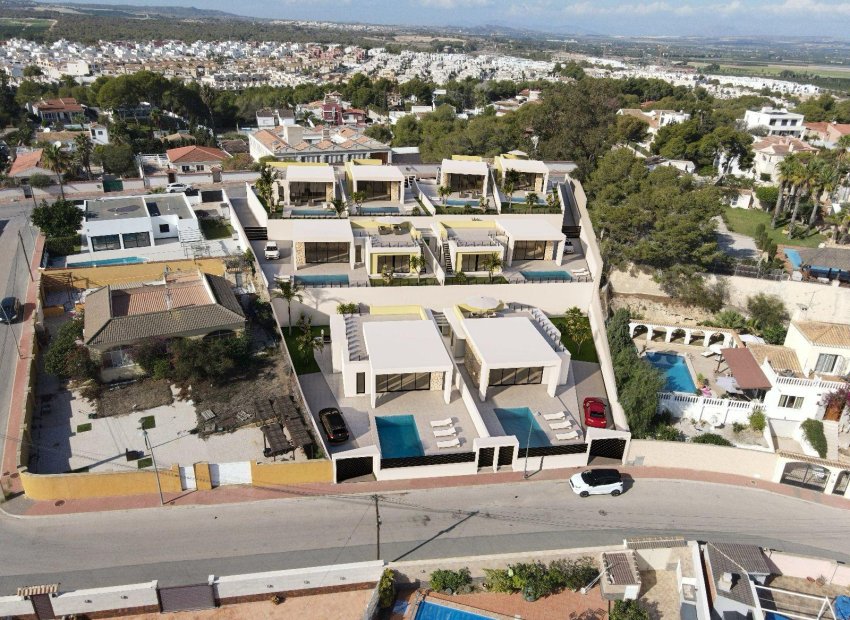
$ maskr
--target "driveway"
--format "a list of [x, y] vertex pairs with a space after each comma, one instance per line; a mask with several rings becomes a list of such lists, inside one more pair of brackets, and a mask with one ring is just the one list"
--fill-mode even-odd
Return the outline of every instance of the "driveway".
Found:
[[720, 216], [714, 219], [717, 223], [717, 240], [721, 251], [730, 256], [737, 259], [758, 259], [761, 253], [756, 246], [754, 239], [746, 235], [730, 231]]

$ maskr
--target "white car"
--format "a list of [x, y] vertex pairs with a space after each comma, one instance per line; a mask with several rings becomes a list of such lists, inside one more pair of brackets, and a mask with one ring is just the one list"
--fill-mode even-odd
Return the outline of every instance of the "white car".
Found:
[[277, 243], [274, 241], [267, 241], [265, 245], [264, 251], [264, 255], [266, 260], [278, 260], [280, 257], [280, 252]]
[[182, 183], [171, 183], [166, 186], [166, 193], [183, 193], [191, 191], [193, 189], [191, 185], [186, 184]]
[[623, 491], [623, 483], [621, 475], [616, 469], [592, 469], [574, 475], [569, 479], [569, 483], [574, 493], [582, 497], [586, 497], [597, 494], [609, 494], [613, 496], [619, 496]]

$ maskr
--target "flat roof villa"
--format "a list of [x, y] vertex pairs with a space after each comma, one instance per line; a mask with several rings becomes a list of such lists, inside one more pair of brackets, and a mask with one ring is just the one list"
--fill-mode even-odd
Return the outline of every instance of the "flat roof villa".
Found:
[[[389, 206], [402, 206], [405, 201], [405, 176], [398, 167], [385, 165], [379, 160], [355, 160], [346, 163], [345, 168], [346, 180], [349, 198], [358, 192], [362, 192], [365, 196], [364, 202], [375, 203], [385, 203]], [[369, 208], [366, 207], [363, 214], [370, 215]]]
[[451, 199], [477, 199], [481, 197], [487, 197], [489, 190], [490, 171], [488, 165], [480, 158], [475, 158], [456, 156], [456, 158], [442, 160], [439, 178], [440, 185], [448, 188], [451, 192], [448, 204], [452, 204]]
[[499, 181], [504, 185], [509, 179], [513, 184], [514, 192], [535, 192], [541, 195], [547, 191], [549, 183], [549, 168], [543, 161], [528, 159], [525, 154], [509, 153], [494, 158], [494, 168], [497, 172]]
[[[282, 203], [287, 207], [317, 207], [327, 210], [327, 215], [337, 216], [336, 212], [328, 205], [336, 196], [336, 176], [333, 168], [327, 164], [311, 164], [275, 163], [271, 165], [275, 171], [276, 178], [272, 191], [272, 198], [276, 205]], [[301, 210], [303, 214], [316, 216], [321, 213]], [[299, 213], [296, 208], [295, 214]]]
[[293, 273], [308, 265], [327, 264], [346, 264], [349, 269], [354, 269], [355, 260], [354, 245], [354, 236], [348, 220], [338, 219], [334, 220], [296, 220], [292, 226], [292, 245], [293, 249], [291, 258]]
[[[422, 257], [422, 234], [409, 222], [404, 221], [392, 224], [383, 223], [379, 220], [359, 220], [352, 222], [356, 245], [354, 254], [360, 254], [363, 262], [369, 277], [381, 277], [385, 270], [389, 270], [396, 276], [416, 276], [416, 271], [411, 265], [411, 257]], [[427, 273], [426, 269], [420, 267], [420, 271]], [[362, 244], [357, 242], [364, 240]]]

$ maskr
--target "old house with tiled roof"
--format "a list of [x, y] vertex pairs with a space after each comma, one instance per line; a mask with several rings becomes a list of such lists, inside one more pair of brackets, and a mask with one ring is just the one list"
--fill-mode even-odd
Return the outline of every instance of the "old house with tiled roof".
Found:
[[166, 156], [171, 166], [183, 173], [208, 172], [215, 168], [220, 168], [222, 163], [231, 157], [228, 153], [218, 148], [193, 145], [180, 147], [166, 150]]
[[280, 161], [331, 163], [342, 163], [357, 159], [377, 159], [390, 164], [392, 157], [392, 150], [389, 146], [367, 136], [360, 131], [351, 127], [332, 127], [328, 126], [308, 127], [293, 125], [287, 125], [257, 131], [249, 136], [249, 151], [256, 162], [265, 157], [274, 157]]

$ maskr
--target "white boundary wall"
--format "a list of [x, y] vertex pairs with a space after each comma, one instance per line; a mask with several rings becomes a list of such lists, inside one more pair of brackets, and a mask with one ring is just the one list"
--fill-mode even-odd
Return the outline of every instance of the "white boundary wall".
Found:
[[157, 588], [157, 580], [151, 582], [111, 587], [77, 590], [59, 594], [51, 599], [55, 615], [60, 616], [123, 609], [130, 609], [151, 606], [159, 607]]
[[[245, 183], [246, 191], [246, 202], [252, 214], [260, 227], [268, 227], [269, 220], [268, 215], [255, 193], [251, 185], [247, 182]], [[269, 239], [277, 239], [284, 238], [271, 235], [273, 234], [269, 230]]]
[[11, 617], [29, 615], [34, 615], [34, 609], [31, 601], [19, 596], [11, 595], [13, 596], [4, 596], [0, 597], [0, 617]]

